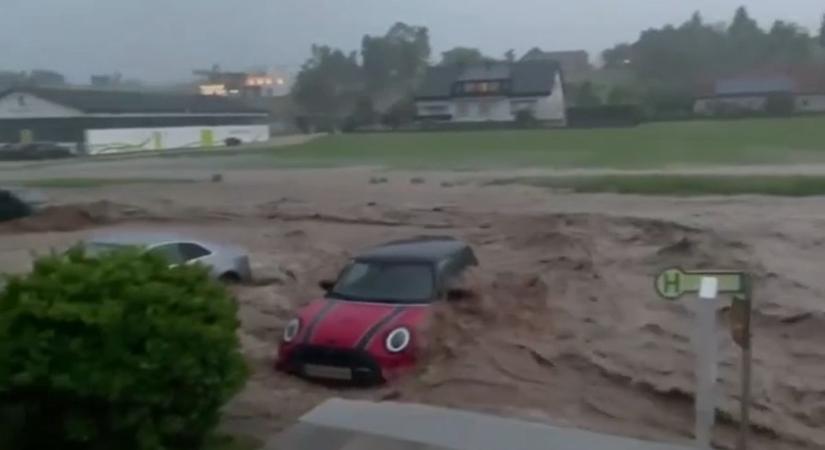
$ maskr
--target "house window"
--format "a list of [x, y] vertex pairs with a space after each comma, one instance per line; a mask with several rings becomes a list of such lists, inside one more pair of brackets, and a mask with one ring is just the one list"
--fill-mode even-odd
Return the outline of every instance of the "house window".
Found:
[[465, 94], [495, 94], [501, 92], [504, 87], [504, 83], [497, 81], [484, 81], [482, 82], [465, 82], [455, 91]]

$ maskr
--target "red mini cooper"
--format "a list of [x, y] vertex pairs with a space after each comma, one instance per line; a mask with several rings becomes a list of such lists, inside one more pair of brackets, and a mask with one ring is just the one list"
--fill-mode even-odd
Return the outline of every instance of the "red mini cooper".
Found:
[[296, 317], [289, 321], [284, 330], [276, 364], [277, 369], [315, 379], [370, 384], [380, 383], [393, 378], [414, 366], [419, 358], [424, 328], [429, 316], [432, 303], [446, 298], [466, 295], [465, 291], [451, 288], [456, 279], [469, 267], [479, 264], [473, 251], [466, 243], [449, 237], [427, 237], [386, 243], [362, 253], [353, 259], [341, 273], [337, 281], [322, 281], [321, 286], [326, 292], [325, 297], [314, 301], [297, 312]]

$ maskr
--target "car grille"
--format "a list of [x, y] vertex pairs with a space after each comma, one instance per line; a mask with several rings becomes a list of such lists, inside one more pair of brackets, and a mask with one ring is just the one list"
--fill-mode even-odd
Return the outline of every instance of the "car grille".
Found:
[[353, 382], [361, 384], [371, 384], [383, 381], [380, 368], [376, 362], [367, 352], [354, 350], [305, 345], [301, 345], [294, 349], [289, 359], [289, 367], [291, 371], [300, 372], [302, 367], [307, 364], [323, 366], [348, 368], [352, 369]]

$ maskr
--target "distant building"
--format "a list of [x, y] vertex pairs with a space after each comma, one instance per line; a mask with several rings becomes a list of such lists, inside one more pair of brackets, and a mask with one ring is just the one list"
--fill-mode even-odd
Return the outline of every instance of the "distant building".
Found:
[[416, 106], [419, 119], [423, 120], [453, 122], [514, 122], [520, 111], [530, 111], [537, 120], [549, 126], [562, 126], [566, 125], [565, 100], [562, 72], [558, 63], [551, 61], [524, 61], [515, 63], [494, 62], [468, 66], [439, 66], [430, 68], [416, 94]]
[[560, 65], [566, 81], [575, 83], [585, 81], [593, 69], [589, 61], [589, 56], [587, 52], [583, 50], [561, 51], [553, 51], [545, 52], [538, 48], [533, 48], [522, 57], [521, 61], [557, 61]]
[[701, 115], [726, 115], [724, 114], [766, 112], [769, 98], [779, 96], [791, 98], [793, 112], [804, 113], [825, 112], [825, 71], [813, 69], [798, 69], [783, 70], [783, 71], [765, 71], [715, 80], [711, 83], [711, 87], [696, 99], [694, 105], [694, 113]]
[[259, 72], [222, 72], [217, 67], [210, 70], [201, 70], [193, 72], [202, 78], [198, 85], [199, 94], [207, 95], [234, 97], [247, 99], [268, 98], [284, 95], [287, 88], [287, 82], [286, 75], [273, 73]]
[[266, 112], [226, 98], [199, 95], [97, 90], [43, 88], [14, 88], [0, 93], [0, 143], [11, 143], [25, 140], [46, 141], [73, 145], [89, 153], [102, 153], [141, 150], [159, 150], [178, 147], [207, 147], [224, 145], [229, 137], [244, 143], [269, 139], [268, 116]]

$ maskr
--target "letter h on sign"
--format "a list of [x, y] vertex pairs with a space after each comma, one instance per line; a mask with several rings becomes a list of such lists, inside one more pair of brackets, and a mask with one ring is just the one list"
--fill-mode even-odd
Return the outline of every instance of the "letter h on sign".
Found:
[[670, 296], [677, 296], [680, 292], [680, 284], [681, 274], [677, 271], [671, 271], [664, 273], [662, 290]]

